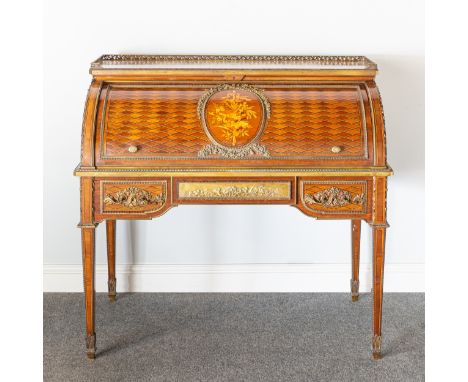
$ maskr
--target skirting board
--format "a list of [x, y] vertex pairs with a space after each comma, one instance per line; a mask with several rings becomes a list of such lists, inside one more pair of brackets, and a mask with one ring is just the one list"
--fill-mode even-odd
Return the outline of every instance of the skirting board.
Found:
[[[116, 265], [117, 292], [280, 292], [350, 292], [350, 264], [235, 264], [213, 265], [178, 265], [147, 264], [143, 265]], [[424, 264], [386, 264], [385, 270], [384, 292], [424, 292]], [[83, 292], [82, 265], [52, 265], [48, 264], [43, 266], [43, 292]], [[370, 264], [360, 264], [360, 292], [369, 292], [371, 288], [372, 269]], [[96, 268], [96, 292], [107, 292], [107, 265], [98, 264]]]

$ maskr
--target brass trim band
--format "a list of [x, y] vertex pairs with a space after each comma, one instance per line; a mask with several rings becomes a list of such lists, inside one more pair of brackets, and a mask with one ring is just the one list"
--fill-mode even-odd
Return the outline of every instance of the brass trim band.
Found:
[[389, 176], [393, 175], [393, 170], [389, 167], [359, 168], [254, 168], [154, 168], [135, 168], [119, 167], [85, 168], [78, 166], [74, 171], [74, 176], [87, 177], [129, 177], [174, 176], [211, 176], [215, 177], [224, 176], [322, 176]]
[[98, 225], [98, 223], [92, 223], [82, 224], [81, 222], [77, 224], [77, 228], [84, 228], [95, 229]]
[[374, 223], [370, 222], [369, 224], [371, 227], [380, 228], [389, 228], [390, 226], [388, 222], [382, 223]]

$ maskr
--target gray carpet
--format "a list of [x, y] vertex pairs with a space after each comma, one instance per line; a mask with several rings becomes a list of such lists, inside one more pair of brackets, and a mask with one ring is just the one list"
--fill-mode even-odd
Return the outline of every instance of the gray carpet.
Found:
[[349, 294], [336, 293], [291, 294], [120, 294], [116, 303], [109, 303], [105, 294], [98, 294], [96, 311], [97, 357], [94, 361], [87, 360], [85, 355], [83, 295], [79, 294], [65, 294], [45, 293], [44, 298], [44, 381], [263, 381], [393, 381], [424, 381], [424, 294], [384, 294], [382, 360], [376, 361], [371, 360], [371, 298], [369, 294], [361, 295], [359, 302], [351, 303]]

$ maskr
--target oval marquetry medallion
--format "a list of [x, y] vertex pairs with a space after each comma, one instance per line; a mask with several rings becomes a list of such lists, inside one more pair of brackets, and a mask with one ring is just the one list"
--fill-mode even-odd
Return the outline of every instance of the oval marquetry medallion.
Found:
[[207, 136], [213, 144], [207, 146], [200, 152], [199, 156], [215, 155], [238, 158], [258, 155], [268, 156], [267, 149], [257, 143], [264, 129], [266, 120], [269, 116], [270, 107], [268, 101], [261, 91], [248, 85], [233, 85], [225, 84], [209, 90], [201, 97], [198, 107], [198, 113]]
[[251, 142], [257, 135], [259, 131], [263, 117], [263, 112], [261, 102], [257, 95], [252, 92], [241, 89], [233, 89], [220, 91], [212, 95], [208, 101], [205, 110], [205, 119], [207, 128], [212, 137], [216, 142], [225, 146], [234, 147], [238, 147], [243, 146]]

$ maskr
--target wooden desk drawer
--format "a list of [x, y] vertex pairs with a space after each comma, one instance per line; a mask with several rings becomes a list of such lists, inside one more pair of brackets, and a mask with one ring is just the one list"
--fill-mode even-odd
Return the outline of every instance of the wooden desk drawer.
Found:
[[122, 180], [116, 181], [99, 179], [95, 181], [95, 188], [99, 191], [95, 193], [95, 207], [99, 215], [103, 215], [109, 218], [109, 215], [118, 215], [118, 218], [125, 218], [125, 215], [135, 216], [142, 215], [153, 215], [159, 212], [164, 212], [169, 206], [169, 196], [168, 184], [170, 185], [167, 180], [148, 180], [142, 181]]
[[323, 216], [336, 217], [336, 215], [341, 215], [345, 217], [356, 215], [366, 216], [370, 214], [371, 196], [372, 196], [368, 189], [372, 190], [370, 180], [365, 179], [359, 180], [331, 180], [301, 179], [299, 182], [299, 195], [300, 201], [299, 206], [305, 212], [318, 217]]
[[174, 203], [187, 204], [260, 204], [293, 204], [295, 200], [295, 180], [291, 178], [270, 179], [266, 180], [250, 179], [229, 180], [221, 179], [209, 179], [197, 180], [192, 178], [190, 179], [175, 179], [173, 184], [174, 194]]

